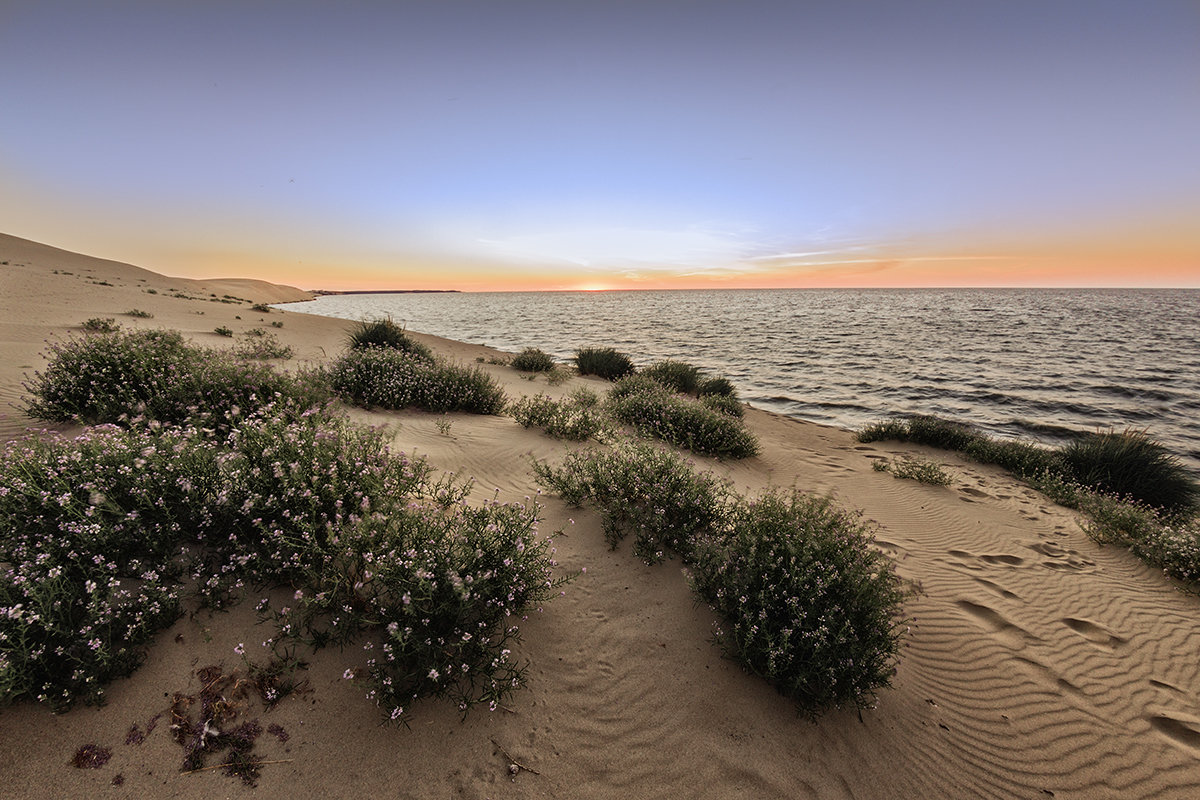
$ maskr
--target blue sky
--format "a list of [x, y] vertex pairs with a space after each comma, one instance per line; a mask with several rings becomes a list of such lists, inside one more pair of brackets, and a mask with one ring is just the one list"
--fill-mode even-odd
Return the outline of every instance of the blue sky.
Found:
[[1200, 285], [1200, 166], [1200, 3], [1190, 2], [611, 2], [74, 2], [46, 1], [0, 5], [0, 231], [186, 276], [245, 275], [312, 287], [535, 288], [686, 285], [969, 285], [979, 282]]

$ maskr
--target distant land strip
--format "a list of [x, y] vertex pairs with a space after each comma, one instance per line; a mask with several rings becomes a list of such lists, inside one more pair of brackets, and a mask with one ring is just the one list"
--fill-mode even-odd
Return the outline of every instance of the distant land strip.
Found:
[[326, 290], [314, 289], [308, 291], [315, 295], [342, 295], [365, 294], [389, 294], [412, 293], [461, 293], [461, 290], [406, 289], [361, 290]]

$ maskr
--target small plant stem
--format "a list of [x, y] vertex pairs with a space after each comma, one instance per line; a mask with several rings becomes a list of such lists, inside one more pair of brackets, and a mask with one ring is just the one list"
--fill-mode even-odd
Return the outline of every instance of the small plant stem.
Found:
[[[231, 763], [224, 763], [226, 764], [211, 765], [191, 770], [184, 771], [180, 774], [188, 775], [206, 771], [232, 767], [243, 766]], [[254, 762], [255, 766], [274, 764], [294, 763], [294, 759], [284, 759], [282, 760], [267, 760]]]
[[501, 752], [504, 755], [511, 765], [516, 766], [520, 770], [528, 771], [536, 775], [540, 775], [540, 772], [519, 762], [515, 759], [493, 738], [489, 739]]

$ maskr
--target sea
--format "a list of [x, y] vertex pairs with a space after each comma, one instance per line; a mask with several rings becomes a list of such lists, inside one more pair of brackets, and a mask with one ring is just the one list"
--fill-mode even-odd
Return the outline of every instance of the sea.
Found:
[[1077, 431], [1146, 430], [1200, 473], [1200, 290], [1056, 289], [736, 290], [346, 294], [279, 306], [290, 310], [356, 320], [390, 317], [408, 329], [513, 352], [532, 346], [566, 361], [581, 347], [615, 347], [643, 366], [662, 359], [683, 360], [731, 380], [749, 404], [789, 416], [851, 429], [901, 414], [930, 414], [969, 422], [994, 435], [1060, 443]]

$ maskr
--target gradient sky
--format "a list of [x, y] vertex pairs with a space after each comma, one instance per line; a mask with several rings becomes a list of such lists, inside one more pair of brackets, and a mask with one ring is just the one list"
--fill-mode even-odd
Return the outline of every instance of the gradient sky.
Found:
[[819, 286], [1200, 286], [1200, 1], [1002, 0], [995, 2], [771, 2], [500, 0], [405, 2], [64, 2], [0, 2], [0, 232], [187, 277], [247, 276], [312, 288], [514, 289]]

